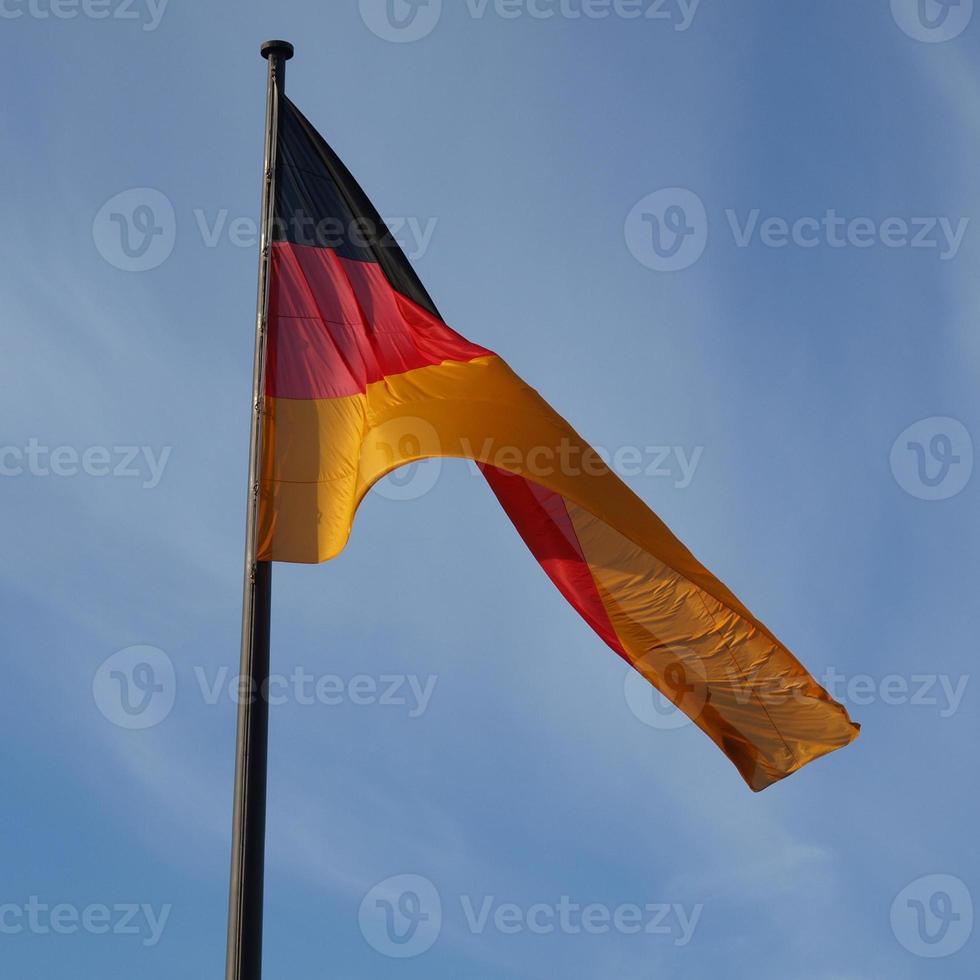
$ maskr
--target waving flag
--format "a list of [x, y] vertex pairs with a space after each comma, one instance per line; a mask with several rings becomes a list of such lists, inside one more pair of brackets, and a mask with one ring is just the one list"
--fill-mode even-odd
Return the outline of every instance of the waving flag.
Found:
[[263, 561], [321, 563], [344, 548], [359, 504], [374, 483], [399, 466], [435, 456], [474, 459], [530, 550], [559, 590], [604, 641], [692, 719], [729, 757], [751, 788], [758, 791], [855, 738], [859, 729], [782, 644], [689, 551], [556, 412], [494, 353], [466, 340], [447, 325], [373, 206], [335, 153], [289, 100], [280, 95], [275, 160], [275, 214], [271, 260], [258, 558]]

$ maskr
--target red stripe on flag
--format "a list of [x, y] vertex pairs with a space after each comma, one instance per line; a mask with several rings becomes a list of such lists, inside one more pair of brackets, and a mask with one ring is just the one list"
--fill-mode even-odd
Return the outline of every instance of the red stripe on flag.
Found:
[[332, 250], [277, 241], [272, 247], [266, 393], [274, 397], [296, 399], [318, 399], [348, 396], [364, 392], [367, 385], [406, 371], [450, 361], [466, 362], [493, 353], [469, 342], [416, 303], [394, 290], [379, 265], [340, 257]]
[[611, 622], [561, 496], [533, 482], [486, 464], [479, 465], [495, 495], [537, 561], [565, 598], [612, 649], [629, 662], [628, 657]]

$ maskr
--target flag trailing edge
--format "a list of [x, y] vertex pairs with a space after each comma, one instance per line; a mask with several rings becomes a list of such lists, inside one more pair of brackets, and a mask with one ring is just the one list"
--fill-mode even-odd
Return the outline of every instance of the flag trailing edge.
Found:
[[[752, 789], [759, 791], [856, 738], [859, 728], [780, 641], [691, 553], [558, 414], [493, 352], [467, 341], [447, 325], [383, 221], [344, 164], [286, 96], [279, 100], [275, 209], [271, 258], [258, 559], [316, 564], [334, 557], [345, 547], [359, 503], [375, 483], [399, 466], [440, 455], [474, 460], [528, 547], [562, 594], [607, 644], [686, 714], [722, 749]], [[533, 465], [543, 449], [553, 458], [575, 456], [579, 466]], [[498, 445], [514, 447], [505, 469], [491, 454]]]

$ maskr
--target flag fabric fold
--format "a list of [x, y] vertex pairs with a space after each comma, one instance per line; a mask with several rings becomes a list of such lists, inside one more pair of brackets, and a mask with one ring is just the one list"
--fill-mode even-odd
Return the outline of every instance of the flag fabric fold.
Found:
[[690, 717], [728, 756], [751, 788], [758, 791], [856, 738], [858, 727], [797, 660], [692, 554], [555, 411], [493, 352], [467, 341], [446, 324], [381, 218], [339, 158], [291, 102], [280, 96], [276, 156], [276, 198], [271, 257], [259, 546], [261, 560], [316, 563], [337, 556], [347, 542], [359, 503], [378, 480], [400, 466], [437, 456], [474, 460], [535, 558], [568, 601], [609, 646]]

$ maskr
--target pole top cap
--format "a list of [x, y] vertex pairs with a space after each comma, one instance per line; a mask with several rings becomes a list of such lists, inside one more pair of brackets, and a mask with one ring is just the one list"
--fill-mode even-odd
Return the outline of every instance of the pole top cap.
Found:
[[268, 59], [274, 55], [285, 61], [294, 57], [294, 46], [290, 42], [282, 40], [268, 40], [262, 44], [260, 51], [263, 58]]

